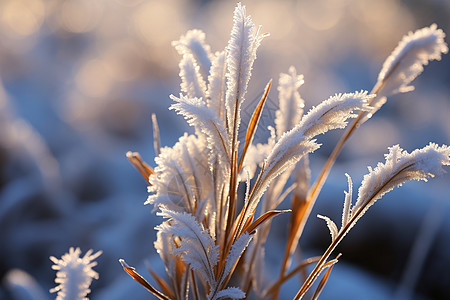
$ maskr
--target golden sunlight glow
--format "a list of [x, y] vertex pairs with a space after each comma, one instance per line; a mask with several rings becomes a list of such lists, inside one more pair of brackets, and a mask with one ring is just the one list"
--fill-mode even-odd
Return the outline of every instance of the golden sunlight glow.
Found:
[[316, 0], [310, 0], [299, 3], [298, 10], [301, 20], [309, 27], [315, 30], [326, 30], [330, 29], [336, 25], [342, 17], [343, 13], [343, 2], [338, 1]]
[[139, 37], [149, 45], [157, 46], [164, 45], [168, 42], [168, 38], [176, 38], [182, 31], [179, 25], [179, 21], [183, 19], [182, 12], [177, 8], [177, 4], [173, 1], [149, 1], [137, 7], [133, 16], [133, 20], [134, 28]]
[[45, 7], [41, 0], [27, 0], [29, 1], [21, 0], [5, 0], [0, 3], [0, 27], [3, 26], [10, 28], [16, 35], [23, 36], [28, 36], [36, 32], [40, 27], [42, 25], [45, 14]]
[[117, 3], [123, 6], [128, 7], [132, 7], [138, 5], [144, 1], [142, 0], [116, 0]]
[[65, 1], [62, 5], [60, 13], [61, 15], [61, 22], [64, 28], [70, 32], [79, 33], [86, 32], [90, 31], [94, 29], [98, 23], [101, 17], [103, 12], [103, 8], [99, 1], [91, 0], [68, 0], [70, 1]]
[[117, 42], [104, 51], [104, 60], [107, 65], [108, 69], [113, 77], [118, 80], [123, 81], [128, 81], [133, 79], [137, 77], [139, 73], [141, 67], [137, 61], [135, 57], [139, 55], [139, 49], [136, 45], [131, 39], [126, 39]]
[[81, 68], [78, 73], [76, 77], [76, 82], [77, 86], [82, 93], [86, 96], [96, 98], [101, 97], [105, 97], [109, 91], [112, 83], [111, 73], [109, 69], [107, 64], [102, 61], [97, 59], [93, 59], [86, 62]]

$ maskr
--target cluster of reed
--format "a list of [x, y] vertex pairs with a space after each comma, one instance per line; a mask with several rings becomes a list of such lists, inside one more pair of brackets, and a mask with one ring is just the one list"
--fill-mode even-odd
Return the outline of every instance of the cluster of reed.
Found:
[[[359, 189], [356, 201], [352, 197], [352, 181], [349, 175], [340, 228], [328, 217], [318, 216], [325, 220], [331, 234], [331, 243], [321, 257], [309, 258], [292, 267], [292, 258], [316, 200], [338, 155], [349, 137], [385, 103], [388, 96], [413, 90], [411, 83], [431, 60], [440, 60], [442, 54], [448, 52], [444, 33], [435, 24], [406, 35], [384, 64], [372, 91], [364, 91], [334, 95], [303, 115], [304, 103], [297, 90], [303, 83], [303, 78], [292, 66], [287, 74], [281, 74], [278, 85], [279, 105], [275, 120], [275, 128], [269, 128], [271, 135], [267, 142], [254, 145], [253, 140], [272, 82], [268, 83], [250, 119], [244, 139], [240, 140], [238, 135], [241, 124], [241, 108], [246, 99], [247, 88], [258, 47], [265, 37], [246, 14], [244, 6], [238, 3], [234, 12], [234, 22], [229, 42], [225, 50], [213, 53], [205, 41], [205, 34], [199, 30], [191, 30], [173, 44], [182, 57], [180, 64], [181, 92], [179, 96], [170, 96], [174, 103], [171, 108], [184, 117], [196, 133], [183, 135], [173, 147], [160, 147], [158, 123], [153, 115], [156, 165], [154, 169], [142, 160], [138, 153], [129, 152], [127, 156], [148, 182], [150, 195], [146, 203], [152, 205], [164, 222], [158, 226], [155, 247], [165, 265], [167, 277], [150, 271], [159, 288], [153, 286], [121, 259], [124, 270], [159, 299], [240, 299], [248, 297], [276, 299], [284, 282], [311, 264], [315, 264], [293, 299], [301, 299], [317, 280], [312, 299], [318, 297], [339, 257], [330, 258], [336, 247], [371, 205], [392, 189], [409, 180], [426, 180], [443, 172], [442, 165], [450, 165], [450, 147], [431, 144], [408, 154], [397, 145], [390, 147], [384, 163], [380, 163], [365, 176]], [[282, 213], [290, 213], [289, 233], [278, 278], [268, 284], [261, 275], [264, 271], [264, 251], [272, 218]], [[308, 156], [320, 147], [315, 137], [330, 130], [342, 128], [346, 130], [311, 186]], [[292, 199], [290, 210], [278, 210], [278, 206], [290, 194]], [[232, 276], [238, 277], [239, 287], [228, 286]], [[240, 197], [238, 192], [239, 185], [246, 185], [245, 197]]]

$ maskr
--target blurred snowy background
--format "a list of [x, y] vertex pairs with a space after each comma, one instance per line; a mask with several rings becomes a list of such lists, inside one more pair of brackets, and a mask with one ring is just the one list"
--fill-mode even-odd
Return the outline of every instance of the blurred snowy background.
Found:
[[[207, 41], [215, 51], [223, 49], [228, 41], [235, 1], [155, 0], [0, 0], [0, 299], [53, 299], [48, 291], [54, 284], [55, 272], [51, 270], [50, 254], [59, 257], [72, 246], [103, 251], [96, 268], [101, 278], [92, 284], [91, 299], [152, 299], [151, 295], [124, 273], [117, 259], [124, 258], [149, 279], [144, 262], [149, 262], [155, 270], [160, 270], [160, 264], [152, 245], [156, 235], [152, 227], [162, 222], [143, 204], [147, 197], [146, 183], [124, 156], [128, 150], [139, 151], [145, 160], [154, 166], [152, 140], [151, 113], [158, 117], [163, 145], [172, 146], [184, 131], [189, 130], [182, 118], [167, 110], [170, 104], [169, 95], [179, 93], [178, 63], [179, 57], [170, 44], [189, 29], [198, 28], [205, 31]], [[286, 72], [291, 64], [305, 75], [305, 85], [299, 89], [309, 108], [337, 92], [371, 89], [384, 60], [407, 32], [435, 23], [450, 34], [450, 0], [320, 0], [280, 1], [256, 0], [244, 2], [255, 23], [263, 25], [262, 30], [271, 34], [260, 47], [249, 89], [249, 103], [256, 99], [270, 78], [276, 83], [280, 72]], [[338, 249], [343, 255], [320, 299], [441, 299], [450, 299], [450, 175], [427, 183], [410, 183], [386, 196], [369, 211]], [[357, 187], [368, 166], [382, 160], [389, 146], [398, 143], [408, 151], [425, 146], [429, 141], [450, 144], [450, 59], [447, 54], [441, 62], [432, 62], [415, 82], [416, 91], [391, 98], [374, 118], [357, 131], [344, 150], [317, 204], [316, 211], [339, 220], [346, 182], [345, 171], [352, 176]], [[317, 255], [323, 252], [330, 240], [325, 224], [312, 217], [300, 244], [307, 255]], [[278, 274], [276, 264], [281, 258], [288, 217], [280, 217], [274, 221], [273, 238], [268, 253], [270, 274]], [[336, 134], [320, 139], [324, 146], [311, 160], [313, 179], [340, 135]], [[297, 278], [285, 285], [283, 294], [286, 299], [292, 297], [300, 286]], [[271, 105], [276, 108], [277, 91], [274, 87], [270, 93]], [[261, 124], [267, 127], [272, 121], [270, 108]], [[26, 297], [19, 285], [27, 285], [32, 291], [32, 297]]]

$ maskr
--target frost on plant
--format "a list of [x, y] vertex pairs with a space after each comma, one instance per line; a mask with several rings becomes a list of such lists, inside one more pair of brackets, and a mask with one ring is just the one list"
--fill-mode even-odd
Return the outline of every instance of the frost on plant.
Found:
[[[206, 35], [200, 30], [190, 30], [173, 45], [182, 57], [180, 62], [181, 94], [169, 96], [173, 103], [170, 108], [183, 117], [194, 130], [194, 134], [184, 134], [173, 147], [160, 147], [159, 142], [159, 130], [154, 116], [156, 164], [154, 170], [143, 162], [138, 154], [130, 152], [126, 155], [148, 181], [150, 194], [145, 204], [152, 204], [163, 222], [156, 227], [157, 239], [154, 245], [164, 264], [167, 275], [151, 273], [160, 288], [155, 288], [121, 259], [122, 265], [126, 272], [159, 299], [239, 299], [249, 297], [250, 293], [259, 298], [276, 298], [283, 283], [302, 268], [295, 268], [288, 274], [290, 261], [314, 202], [341, 147], [362, 120], [379, 108], [381, 99], [392, 94], [409, 90], [408, 84], [422, 71], [423, 65], [447, 52], [447, 47], [443, 40], [444, 34], [435, 25], [409, 35], [386, 61], [373, 92], [361, 91], [337, 94], [330, 97], [303, 115], [305, 104], [298, 91], [305, 81], [293, 66], [278, 81], [279, 108], [275, 115], [275, 128], [269, 126], [270, 136], [266, 142], [253, 145], [253, 139], [273, 81], [267, 84], [246, 128], [241, 128], [241, 108], [246, 101], [247, 89], [258, 49], [265, 36], [247, 14], [244, 6], [239, 3], [235, 8], [230, 40], [223, 51], [213, 52], [206, 42]], [[318, 296], [338, 258], [328, 260], [337, 244], [371, 205], [385, 193], [404, 182], [412, 179], [423, 180], [441, 173], [441, 165], [449, 165], [449, 147], [431, 144], [408, 155], [397, 146], [391, 147], [385, 163], [379, 165], [364, 178], [356, 203], [352, 205], [352, 181], [348, 175], [349, 189], [346, 193], [340, 230], [332, 220], [324, 216], [332, 236], [331, 244], [307, 279], [299, 289], [296, 299], [301, 298], [324, 270], [328, 270], [316, 291]], [[264, 270], [264, 256], [268, 233], [274, 216], [290, 211], [292, 215], [286, 249], [279, 276], [269, 285], [261, 275]], [[310, 187], [309, 183], [311, 174], [307, 156], [320, 148], [317, 137], [332, 130], [348, 127], [347, 131], [326, 164], [316, 184]], [[291, 211], [276, 209], [291, 193], [292, 197]], [[240, 184], [246, 192], [241, 195], [238, 191]], [[238, 132], [245, 131], [244, 139]], [[240, 286], [229, 286], [232, 281]], [[233, 276], [239, 280], [231, 281]]]
[[91, 292], [89, 288], [93, 279], [98, 279], [99, 274], [91, 268], [96, 266], [97, 262], [93, 261], [102, 254], [102, 250], [93, 254], [93, 250], [89, 250], [83, 257], [80, 257], [81, 251], [80, 249], [71, 247], [69, 253], [65, 253], [59, 260], [55, 257], [51, 256], [50, 259], [54, 264], [51, 268], [57, 271], [55, 282], [59, 285], [49, 291], [53, 293], [57, 292], [56, 300], [84, 300], [89, 298], [85, 297]]
[[[367, 210], [371, 206], [386, 193], [408, 181], [415, 180], [429, 181], [428, 179], [445, 173], [441, 166], [450, 165], [450, 147], [444, 145], [440, 147], [431, 142], [429, 145], [421, 149], [416, 149], [411, 154], [403, 150], [397, 145], [392, 146], [387, 154], [385, 163], [379, 163], [375, 169], [369, 168], [369, 173], [365, 175], [358, 192], [358, 198], [352, 207], [352, 181], [350, 176], [346, 174], [348, 178], [349, 191], [345, 193], [345, 199], [342, 217], [341, 231], [348, 225], [348, 231]], [[332, 235], [334, 241], [338, 233], [337, 226], [329, 218], [322, 216], [318, 217], [325, 219]]]
[[404, 36], [402, 40], [392, 53], [386, 60], [378, 76], [378, 79], [374, 87], [373, 92], [377, 94], [377, 98], [371, 103], [373, 107], [372, 111], [363, 118], [363, 122], [377, 111], [386, 101], [386, 97], [394, 94], [408, 92], [414, 90], [414, 86], [410, 84], [416, 77], [422, 73], [423, 67], [433, 60], [441, 60], [441, 55], [448, 53], [448, 46], [444, 40], [445, 34], [442, 29], [438, 29], [436, 24], [432, 24], [430, 27], [426, 27]]

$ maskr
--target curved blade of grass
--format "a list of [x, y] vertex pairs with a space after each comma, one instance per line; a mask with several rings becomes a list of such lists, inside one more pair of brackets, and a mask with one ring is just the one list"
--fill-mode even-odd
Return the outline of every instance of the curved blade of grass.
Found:
[[334, 266], [337, 262], [337, 261], [340, 256], [340, 253], [335, 259], [325, 264], [330, 266], [322, 278], [317, 287], [312, 298], [312, 300], [317, 300], [325, 285], [328, 280], [329, 277]]
[[317, 257], [312, 257], [307, 259], [303, 261], [296, 267], [282, 278], [276, 282], [271, 285], [270, 288], [268, 288], [264, 294], [265, 295], [273, 294], [283, 283], [291, 278], [299, 272], [303, 270], [309, 265], [311, 264], [319, 261], [321, 257], [319, 256], [315, 256]]
[[171, 289], [164, 279], [163, 279], [156, 274], [151, 268], [148, 262], [146, 262], [146, 265], [147, 269], [154, 279], [158, 284], [164, 293], [170, 298], [174, 298]]
[[258, 218], [248, 226], [244, 227], [243, 231], [245, 232], [246, 231], [250, 233], [248, 234], [253, 234], [257, 228], [258, 227], [263, 223], [278, 215], [282, 213], [290, 212], [292, 210], [272, 210], [265, 213]]
[[153, 294], [159, 299], [164, 300], [170, 300], [170, 298], [165, 295], [161, 292], [156, 289], [145, 280], [141, 275], [136, 272], [134, 267], [129, 266], [123, 259], [118, 260], [122, 265], [123, 269], [134, 279], [140, 284]]
[[160, 144], [160, 133], [158, 124], [157, 119], [155, 114], [152, 114], [152, 118], [153, 136], [153, 142], [154, 146], [155, 156], [159, 156], [161, 147]]
[[266, 86], [264, 92], [260, 101], [254, 111], [249, 123], [246, 135], [244, 147], [243, 151], [240, 158], [239, 163], [238, 172], [240, 172], [247, 151], [253, 140], [257, 127], [259, 121], [263, 110], [264, 105], [266, 101], [272, 82], [272, 80], [270, 80]]
[[138, 152], [134, 152], [128, 151], [126, 154], [126, 156], [129, 160], [137, 169], [148, 183], [150, 184], [148, 180], [149, 180], [149, 176], [154, 173], [153, 169], [144, 161], [143, 162], [142, 158]]

